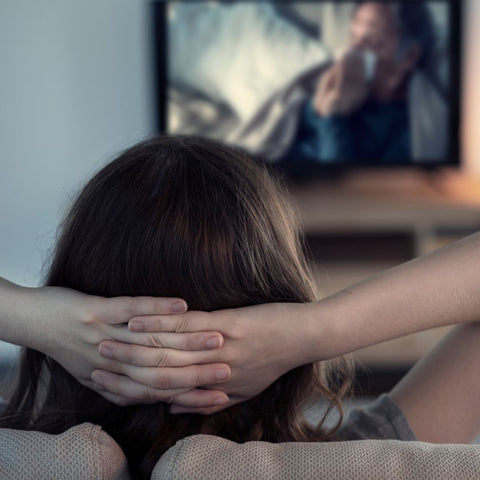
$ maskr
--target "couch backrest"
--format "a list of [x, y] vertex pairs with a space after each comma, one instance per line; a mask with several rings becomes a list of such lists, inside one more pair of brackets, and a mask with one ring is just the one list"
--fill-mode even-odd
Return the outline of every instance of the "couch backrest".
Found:
[[[281, 480], [300, 479], [349, 479], [353, 478], [415, 480], [480, 479], [480, 445], [452, 445], [393, 440], [364, 440], [341, 442], [272, 444], [264, 442], [250, 442], [239, 444], [218, 437], [206, 435], [195, 435], [184, 439], [167, 451], [158, 462], [152, 474], [152, 480], [231, 479], [257, 479], [272, 478]], [[40, 432], [0, 429], [0, 478], [12, 480], [38, 480], [65, 479], [130, 480], [126, 458], [118, 444], [98, 426], [86, 423], [74, 427], [59, 435], [51, 435]]]
[[210, 480], [260, 479], [269, 478], [279, 480], [304, 479], [347, 479], [358, 478], [374, 480], [378, 479], [419, 480], [480, 479], [480, 445], [456, 445], [434, 444], [412, 441], [386, 440], [365, 440], [338, 442], [308, 443], [288, 443], [274, 444], [263, 442], [250, 442], [239, 444], [217, 437], [205, 435], [195, 435], [182, 440], [169, 450], [158, 462], [152, 474], [152, 480], [184, 480], [208, 478]]
[[130, 480], [126, 458], [119, 445], [97, 425], [85, 423], [71, 428], [62, 434], [54, 435], [38, 432], [7, 429], [0, 429], [0, 479], [19, 480], [50, 480], [54, 479], [97, 480]]

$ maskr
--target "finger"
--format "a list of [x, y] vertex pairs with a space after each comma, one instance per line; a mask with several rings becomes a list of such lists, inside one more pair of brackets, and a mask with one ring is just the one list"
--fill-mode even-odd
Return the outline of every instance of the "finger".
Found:
[[184, 406], [180, 405], [172, 404], [170, 408], [170, 413], [175, 414], [192, 414], [211, 415], [227, 408], [233, 404], [228, 402], [224, 404], [219, 406], [192, 407]]
[[152, 315], [132, 318], [129, 322], [128, 326], [131, 331], [142, 332], [194, 332], [212, 330], [219, 330], [213, 324], [211, 320], [211, 315], [201, 312], [188, 312], [188, 313], [177, 315]]
[[120, 297], [103, 299], [98, 315], [101, 316], [102, 320], [107, 323], [112, 324], [126, 323], [133, 317], [147, 315], [163, 315], [184, 313], [187, 309], [187, 305], [184, 300], [177, 298], [166, 298], [146, 297], [140, 296], [138, 297]]
[[229, 401], [228, 397], [225, 393], [221, 391], [201, 389], [182, 389], [160, 390], [143, 385], [136, 382], [125, 376], [112, 374], [101, 371], [95, 371], [92, 375], [95, 385], [94, 389], [103, 396], [117, 404], [128, 405], [143, 403], [156, 403], [160, 401], [169, 402], [174, 401], [179, 403], [180, 405], [194, 408], [224, 404]]
[[329, 73], [330, 74], [326, 77], [325, 86], [325, 87], [328, 91], [332, 89], [335, 84], [336, 80], [338, 76], [338, 71], [337, 73], [336, 69], [332, 69]]
[[[133, 367], [128, 365], [124, 365], [122, 373], [133, 381], [156, 388], [167, 390], [182, 388], [193, 388], [197, 386], [211, 385], [228, 381], [231, 375], [231, 370], [229, 366], [225, 364], [217, 363], [219, 364], [197, 365], [193, 365], [179, 368]], [[102, 377], [104, 370], [95, 370], [99, 372], [100, 378], [97, 382], [101, 384]], [[114, 375], [116, 374], [112, 372], [105, 372]]]
[[172, 404], [182, 408], [218, 408], [221, 410], [230, 404], [229, 398], [225, 392], [206, 389], [194, 389], [184, 393], [180, 394], [174, 397], [171, 401]]
[[322, 95], [326, 94], [333, 86], [335, 82], [336, 75], [334, 70], [330, 69], [321, 76], [319, 87], [319, 94]]
[[338, 62], [338, 73], [335, 80], [335, 90], [340, 93], [344, 92], [349, 80], [347, 72], [346, 64], [346, 60], [345, 58]]
[[317, 90], [314, 97], [314, 108], [316, 112], [320, 115], [326, 115], [328, 110], [327, 106], [328, 99], [335, 82], [335, 73], [333, 69], [330, 69], [321, 76]]
[[222, 347], [224, 343], [223, 336], [217, 332], [208, 331], [204, 332], [184, 333], [163, 332], [159, 333], [142, 333], [132, 332], [125, 328], [115, 328], [111, 335], [115, 341], [130, 344], [134, 344], [160, 348], [171, 348], [179, 350], [193, 351], [210, 350]]
[[105, 391], [118, 397], [126, 398], [139, 403], [155, 403], [161, 401], [169, 402], [174, 396], [188, 391], [188, 388], [182, 389], [170, 389], [158, 390], [137, 382], [124, 375], [120, 375], [100, 370], [95, 370], [92, 374], [92, 379], [95, 385], [95, 389], [99, 391]]
[[229, 366], [225, 364], [211, 364], [207, 365], [192, 365], [187, 367], [177, 368], [138, 367], [124, 366], [124, 373], [131, 379], [142, 384], [153, 388], [166, 390], [184, 388], [190, 389], [199, 386], [209, 385], [227, 382], [231, 375], [231, 370]]
[[[105, 340], [99, 344], [98, 350], [101, 356], [109, 360], [113, 360], [117, 363], [143, 367], [182, 367], [190, 365], [201, 364], [216, 363], [220, 357], [221, 350], [193, 351], [184, 351], [167, 348], [149, 347], [133, 344], [126, 344]], [[121, 365], [121, 371], [123, 372], [126, 365]]]
[[188, 413], [206, 415], [210, 415], [216, 413], [229, 407], [236, 404], [246, 400], [246, 399], [238, 396], [234, 396], [228, 397], [228, 402], [221, 404], [217, 405], [213, 405], [198, 407], [194, 407], [190, 405], [183, 405], [183, 396], [188, 394], [180, 394], [174, 398], [172, 404], [170, 408], [170, 413], [175, 414], [184, 414]]

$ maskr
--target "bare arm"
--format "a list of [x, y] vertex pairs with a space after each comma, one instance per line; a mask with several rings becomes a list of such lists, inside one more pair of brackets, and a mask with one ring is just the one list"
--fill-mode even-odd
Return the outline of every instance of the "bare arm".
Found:
[[[309, 321], [307, 326], [312, 343], [308, 348], [309, 360], [319, 359], [314, 347], [320, 345], [329, 356], [334, 356], [408, 334], [441, 326], [462, 323], [475, 322], [480, 319], [480, 232], [472, 235], [423, 257], [418, 258], [359, 283], [332, 296], [317, 304], [311, 304]], [[318, 333], [317, 321], [322, 309], [326, 310], [330, 318], [328, 344], [323, 345]]]
[[[184, 312], [186, 304], [178, 299], [139, 297], [121, 297], [108, 299], [89, 295], [58, 287], [24, 288], [0, 278], [0, 340], [36, 349], [54, 358], [82, 384], [97, 391], [112, 402], [122, 405], [163, 401], [173, 402], [192, 406], [209, 405], [221, 400], [229, 400], [223, 392], [195, 389], [200, 384], [218, 382], [217, 373], [224, 372], [228, 376], [230, 372], [228, 365], [220, 364], [209, 366], [196, 364], [207, 358], [211, 348], [221, 347], [223, 339], [218, 332], [202, 332], [179, 335], [168, 334], [152, 339], [151, 335], [129, 332], [125, 325], [132, 316], [175, 313], [174, 303]], [[97, 345], [104, 339], [135, 342], [137, 338], [145, 343], [161, 342], [165, 350], [174, 349], [175, 355], [154, 370], [154, 376], [162, 382], [160, 388], [152, 389], [147, 385], [136, 383], [128, 376], [140, 369], [100, 356]], [[116, 373], [115, 378], [116, 393], [109, 392], [91, 378], [92, 371], [97, 368]], [[211, 339], [215, 341], [210, 347], [207, 343]], [[162, 352], [157, 348], [157, 359]], [[175, 397], [181, 393], [180, 401]]]
[[471, 443], [480, 433], [480, 324], [472, 323], [455, 327], [433, 350], [423, 357], [393, 389], [391, 395], [406, 417], [418, 440], [433, 443]]
[[[407, 376], [391, 394], [403, 410], [419, 439], [427, 441], [469, 441], [478, 431], [479, 419], [480, 389], [475, 389], [477, 357], [475, 339], [480, 337], [478, 324], [469, 323], [479, 320], [480, 304], [480, 234], [475, 234], [427, 256], [419, 258], [355, 285], [321, 301], [308, 304], [273, 304], [207, 313], [201, 312], [188, 312], [179, 316], [153, 316], [139, 321], [147, 331], [180, 331], [219, 330], [225, 338], [225, 346], [216, 352], [218, 361], [224, 361], [232, 367], [232, 379], [221, 387], [230, 395], [232, 403], [249, 398], [263, 390], [284, 372], [301, 364], [330, 358], [403, 335], [449, 324], [464, 324], [454, 332]], [[141, 365], [149, 365], [153, 354], [150, 348], [106, 342], [110, 344], [117, 359], [136, 364], [141, 356]], [[223, 407], [193, 409], [186, 407], [172, 407], [175, 412], [196, 411], [202, 413], [210, 413]], [[144, 381], [154, 386], [153, 378], [142, 377]], [[457, 409], [464, 413], [452, 415]]]
[[409, 333], [449, 324], [459, 324], [430, 352], [421, 359], [391, 392], [392, 397], [402, 410], [418, 440], [436, 443], [471, 443], [480, 432], [480, 322], [480, 235], [476, 234], [423, 258], [415, 260], [345, 291], [330, 299], [333, 303], [340, 302], [339, 309], [347, 309], [351, 318], [340, 315], [341, 320], [335, 324], [337, 335], [343, 339], [345, 351], [352, 351], [365, 345], [373, 344]]

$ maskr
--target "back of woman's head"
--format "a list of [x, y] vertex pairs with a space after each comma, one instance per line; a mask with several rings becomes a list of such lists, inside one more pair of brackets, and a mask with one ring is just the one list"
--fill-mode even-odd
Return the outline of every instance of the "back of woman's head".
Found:
[[[269, 176], [265, 169], [257, 165], [242, 152], [212, 141], [185, 137], [161, 137], [137, 145], [123, 153], [92, 178], [81, 192], [63, 223], [46, 284], [67, 287], [102, 296], [135, 295], [170, 296], [185, 298], [190, 309], [211, 310], [269, 302], [308, 302], [314, 299], [313, 283], [307, 269], [295, 225], [282, 189]], [[302, 419], [301, 408], [313, 392], [320, 393], [338, 407], [340, 390], [345, 390], [348, 381], [337, 376], [338, 370], [325, 365], [307, 365], [288, 372], [261, 394], [249, 401], [206, 418], [196, 415], [171, 415], [166, 404], [129, 407], [116, 407], [78, 383], [56, 362], [38, 352], [27, 350], [23, 360], [18, 386], [1, 425], [16, 428], [29, 428], [57, 434], [75, 424], [87, 421], [99, 424], [118, 441], [127, 455], [134, 478], [147, 478], [160, 455], [180, 438], [197, 433], [207, 421], [211, 432], [239, 442], [250, 440], [289, 441], [327, 439], [332, 432], [312, 428]], [[39, 376], [43, 367], [52, 374], [40, 408], [35, 400], [40, 390]]]
[[[312, 301], [312, 285], [304, 267], [294, 227], [284, 200], [269, 175], [243, 153], [214, 142], [195, 138], [162, 137], [138, 145], [127, 151], [96, 174], [83, 190], [67, 218], [48, 279], [48, 284], [59, 284], [83, 291], [107, 296], [124, 295], [147, 295], [180, 296], [186, 300], [190, 309], [209, 310], [277, 300]], [[297, 288], [292, 289], [292, 280]]]

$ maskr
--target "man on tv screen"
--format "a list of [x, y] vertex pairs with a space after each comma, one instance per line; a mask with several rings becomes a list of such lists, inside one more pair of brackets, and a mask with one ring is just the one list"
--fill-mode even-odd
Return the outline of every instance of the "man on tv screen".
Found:
[[403, 1], [332, 1], [256, 2], [240, 1], [193, 1], [169, 2], [167, 10], [168, 45], [167, 104], [167, 132], [206, 136], [239, 146], [273, 163], [301, 166], [306, 163], [338, 165], [347, 164], [396, 164], [419, 163], [439, 164], [448, 161], [450, 146], [451, 91], [450, 84], [450, 4], [447, 0]]
[[409, 116], [407, 98], [409, 84], [413, 71], [426, 55], [432, 44], [433, 28], [428, 10], [421, 4], [398, 4], [378, 2], [363, 2], [356, 7], [352, 16], [350, 28], [349, 51], [323, 73], [312, 98], [308, 99], [302, 111], [297, 135], [288, 156], [295, 159], [320, 160], [324, 162], [361, 161], [395, 162], [412, 160], [412, 154]]

